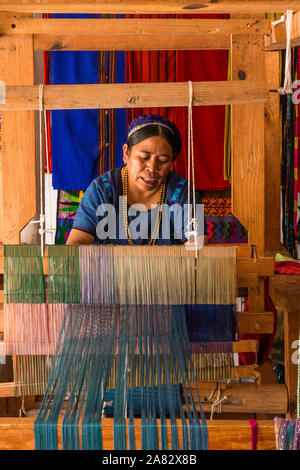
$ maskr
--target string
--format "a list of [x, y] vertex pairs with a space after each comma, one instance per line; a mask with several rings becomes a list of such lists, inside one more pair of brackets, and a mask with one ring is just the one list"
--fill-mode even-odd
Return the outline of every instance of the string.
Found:
[[[201, 408], [199, 392], [192, 393], [192, 384], [197, 383], [192, 364], [183, 306], [145, 304], [146, 297], [140, 305], [129, 303], [120, 305], [110, 294], [101, 278], [105, 278], [112, 264], [118, 264], [122, 256], [117, 256], [110, 247], [88, 247], [87, 258], [94, 259], [96, 253], [103, 253], [102, 266], [97, 275], [98, 289], [103, 287], [104, 292], [93, 297], [89, 294], [82, 294], [86, 299], [98, 298], [99, 304], [71, 304], [67, 306], [53, 361], [47, 388], [35, 426], [36, 449], [57, 449], [57, 423], [62, 407], [66, 404], [62, 428], [62, 449], [102, 449], [101, 425], [104, 403], [112, 400], [114, 404], [114, 449], [119, 450], [126, 449], [129, 441], [130, 450], [135, 448], [134, 412], [139, 401], [143, 449], [163, 449], [168, 447], [166, 419], [170, 419], [172, 449], [203, 449], [207, 448], [207, 433], [205, 429], [205, 418]], [[144, 256], [150, 284], [156, 272], [153, 256]], [[133, 270], [129, 269], [128, 276], [133, 286], [141, 274], [133, 263]], [[113, 395], [107, 392], [110, 379], [116, 373], [116, 387]], [[179, 439], [177, 414], [181, 417], [182, 444]], [[86, 262], [85, 270], [79, 269], [83, 279], [90, 270], [90, 263]], [[115, 270], [111, 282], [118, 286], [119, 281]], [[82, 443], [79, 439], [80, 416], [82, 416]], [[135, 377], [139, 378], [141, 389], [135, 390]], [[96, 286], [94, 281], [85, 287], [93, 291]], [[180, 400], [179, 383], [183, 388], [183, 396]], [[159, 434], [157, 418], [160, 418], [161, 429]], [[127, 435], [127, 419], [129, 411], [129, 426]], [[123, 254], [130, 251], [130, 247], [126, 247]], [[110, 291], [115, 292], [115, 288], [109, 285]], [[103, 304], [104, 299], [111, 303]]]
[[41, 258], [44, 254], [44, 227], [45, 219], [43, 203], [43, 162], [42, 139], [42, 124], [43, 102], [43, 95], [44, 87], [42, 83], [39, 86], [39, 156], [40, 190], [40, 215], [38, 221], [29, 221], [33, 224], [38, 222], [40, 225], [39, 233], [41, 237], [40, 241], [41, 243]]
[[[193, 135], [192, 113], [193, 97], [193, 93], [192, 82], [190, 81], [188, 82], [189, 88], [189, 95], [188, 118], [188, 181], [188, 217], [187, 232], [184, 233], [189, 242], [192, 237], [194, 238], [195, 256], [197, 259], [198, 255], [198, 231], [196, 215], [196, 204], [195, 185], [194, 162]], [[192, 176], [193, 190], [193, 216], [191, 220], [190, 213], [190, 184], [191, 178]]]
[[[51, 198], [51, 194], [50, 177], [49, 179], [50, 173], [49, 157], [48, 138], [48, 129], [47, 122], [46, 111], [44, 108], [44, 127], [45, 141], [46, 163], [47, 185], [48, 194], [49, 208], [49, 215], [50, 223], [52, 223], [52, 213]], [[44, 233], [49, 233], [54, 237], [55, 231], [55, 228], [48, 227], [45, 231]], [[53, 237], [51, 244], [55, 244], [55, 241]]]
[[275, 25], [282, 22], [285, 23], [286, 29], [286, 36], [287, 40], [286, 47], [285, 70], [284, 86], [278, 89], [279, 94], [283, 95], [286, 94], [293, 94], [292, 84], [291, 71], [291, 35], [292, 27], [293, 11], [288, 9], [285, 15], [284, 15], [278, 20], [273, 21], [272, 24]]
[[44, 189], [44, 176], [43, 153], [43, 125], [44, 127], [45, 136], [46, 142], [46, 156], [47, 164], [48, 186], [48, 194], [50, 217], [50, 221], [52, 221], [51, 210], [50, 190], [49, 173], [49, 167], [48, 144], [48, 135], [46, 123], [46, 112], [44, 109], [44, 85], [39, 83], [39, 169], [40, 191], [40, 212], [39, 219], [35, 221], [30, 221], [31, 224], [39, 223], [40, 225], [39, 232], [40, 236], [41, 250], [41, 256], [44, 257], [44, 234], [49, 233], [53, 234], [55, 230], [54, 228], [44, 228], [45, 222], [44, 199], [43, 195]]
[[[6, 303], [4, 309], [4, 321], [9, 324], [2, 346], [12, 354], [22, 354], [23, 358], [17, 359], [16, 382], [23, 394], [28, 394], [28, 390], [33, 390], [35, 380], [38, 391], [31, 394], [43, 394], [63, 312], [63, 303], [138, 305], [157, 305], [160, 301], [164, 306], [185, 305], [184, 315], [188, 327], [192, 358], [196, 369], [196, 380], [223, 380], [231, 378], [233, 363], [232, 345], [234, 328], [235, 274], [234, 247], [205, 247], [199, 253], [200, 262], [196, 268], [196, 276], [190, 274], [195, 272], [193, 258], [181, 247], [152, 247], [151, 251], [146, 247], [122, 247], [100, 246], [48, 246], [49, 260], [48, 303], [38, 304], [44, 301], [40, 247], [22, 245], [17, 247], [5, 246], [5, 297]], [[143, 375], [130, 375], [131, 385], [138, 387], [142, 386]], [[143, 366], [138, 357], [130, 356], [136, 370]], [[109, 378], [109, 387], [116, 387], [115, 377], [113, 373]], [[222, 328], [209, 329], [209, 324], [220, 325], [219, 318], [222, 314]], [[36, 354], [36, 360], [30, 359], [30, 354]], [[165, 272], [172, 272], [172, 276], [166, 276]], [[166, 383], [163, 375], [161, 385]], [[222, 305], [222, 310], [218, 309], [218, 304]], [[171, 372], [171, 380], [176, 374]], [[27, 366], [28, 374], [23, 371]]]

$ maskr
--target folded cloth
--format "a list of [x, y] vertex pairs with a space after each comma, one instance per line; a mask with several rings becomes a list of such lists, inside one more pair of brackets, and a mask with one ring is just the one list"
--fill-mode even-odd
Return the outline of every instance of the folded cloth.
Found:
[[275, 274], [290, 274], [300, 275], [300, 264], [296, 261], [275, 261]]

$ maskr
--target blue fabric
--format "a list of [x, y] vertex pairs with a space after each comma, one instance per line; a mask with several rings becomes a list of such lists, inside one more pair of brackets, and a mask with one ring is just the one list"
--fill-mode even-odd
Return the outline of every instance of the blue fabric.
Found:
[[209, 304], [205, 305], [185, 305], [186, 322], [190, 342], [230, 342], [235, 341], [235, 330], [236, 324], [235, 309], [234, 305]]
[[[121, 168], [117, 168], [106, 173], [95, 179], [87, 189], [82, 199], [73, 224], [73, 228], [87, 232], [95, 236], [95, 245], [100, 243], [124, 245], [128, 244], [123, 223], [122, 208], [120, 213], [119, 201], [119, 197], [122, 196], [122, 189]], [[166, 245], [183, 244], [186, 240], [184, 235], [186, 223], [186, 219], [182, 215], [182, 220], [183, 226], [178, 227], [175, 222], [174, 210], [169, 210], [171, 212], [163, 211], [162, 220], [160, 227], [159, 235], [156, 242], [157, 245]], [[188, 181], [174, 172], [170, 172], [167, 178], [165, 204], [171, 207], [176, 204], [179, 206], [179, 210], [183, 213], [184, 204], [187, 204], [188, 198]], [[103, 212], [102, 216], [96, 214], [97, 208], [102, 204], [110, 204], [115, 207], [116, 213], [116, 220], [115, 235], [102, 240], [97, 237], [96, 228], [98, 223], [106, 217], [107, 213]], [[148, 244], [151, 237], [151, 216], [156, 218], [156, 211], [148, 210], [146, 216], [148, 220], [145, 225], [145, 231], [141, 230], [142, 237], [134, 240], [134, 244]], [[167, 238], [163, 232], [163, 227], [169, 225], [162, 223], [165, 219], [170, 213], [170, 233]], [[196, 191], [196, 203], [201, 205], [201, 199], [198, 191]], [[138, 215], [129, 215], [128, 220], [129, 225]], [[148, 237], [143, 238], [143, 234], [148, 232]]]
[[[99, 154], [98, 141], [98, 110], [56, 110], [51, 112], [52, 136], [52, 157], [53, 185], [54, 189], [75, 190], [85, 190], [89, 184], [97, 175], [97, 167]], [[56, 51], [50, 53], [50, 84], [56, 85], [65, 84], [79, 84], [98, 83], [98, 52], [82, 51]], [[52, 15], [53, 18], [96, 18], [100, 15], [66, 15]]]
[[[52, 165], [53, 179], [52, 183], [54, 189], [71, 190], [86, 190], [91, 181], [99, 175], [98, 167], [99, 155], [99, 110], [95, 109], [57, 110], [51, 112]], [[67, 84], [99, 84], [99, 51], [54, 51], [49, 53], [50, 61], [50, 84], [56, 85]], [[127, 127], [126, 110], [116, 110], [115, 118], [116, 152], [116, 166], [122, 165], [122, 147], [127, 139]], [[125, 52], [117, 52], [117, 83], [125, 83]], [[68, 15], [58, 14], [51, 17], [56, 18], [96, 18], [101, 15]], [[107, 162], [105, 167], [109, 169]]]

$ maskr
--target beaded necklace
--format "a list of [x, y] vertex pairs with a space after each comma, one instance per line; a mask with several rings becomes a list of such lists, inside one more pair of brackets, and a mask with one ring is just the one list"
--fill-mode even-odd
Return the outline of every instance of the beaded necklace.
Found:
[[[122, 184], [123, 198], [122, 202], [123, 206], [123, 217], [128, 243], [133, 246], [134, 244], [130, 236], [129, 231], [128, 217], [127, 206], [128, 182], [128, 169], [126, 165], [123, 171], [122, 180]], [[165, 199], [166, 187], [165, 183], [162, 183], [160, 189], [160, 198], [158, 204], [158, 212], [153, 232], [152, 237], [148, 245], [151, 246], [155, 245], [161, 221], [162, 215], [162, 205]]]

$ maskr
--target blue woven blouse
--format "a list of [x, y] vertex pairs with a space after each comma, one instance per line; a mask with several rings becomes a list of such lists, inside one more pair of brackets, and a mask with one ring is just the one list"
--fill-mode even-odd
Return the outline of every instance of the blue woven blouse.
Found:
[[[72, 227], [91, 234], [95, 237], [94, 244], [107, 244], [128, 245], [124, 223], [121, 203], [119, 199], [122, 195], [122, 187], [121, 168], [116, 168], [94, 179], [85, 192], [80, 204]], [[188, 181], [172, 170], [167, 176], [166, 185], [166, 193], [159, 232], [156, 241], [156, 245], [166, 245], [183, 244], [186, 240], [185, 234], [187, 230], [188, 212]], [[133, 243], [139, 245], [148, 244], [152, 237], [158, 208], [146, 211], [132, 211], [132, 207], [128, 206], [128, 221], [130, 233]], [[196, 189], [197, 218], [199, 235], [206, 232], [203, 207], [199, 193]], [[192, 207], [193, 196], [191, 184], [190, 207], [190, 218], [193, 214]], [[112, 214], [113, 218], [108, 223], [108, 214]], [[132, 231], [133, 223], [136, 230], [133, 238]], [[113, 206], [113, 210], [107, 208], [106, 204]]]

